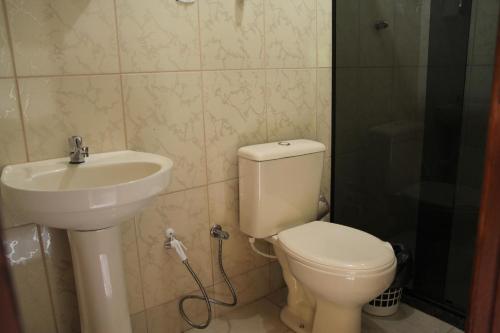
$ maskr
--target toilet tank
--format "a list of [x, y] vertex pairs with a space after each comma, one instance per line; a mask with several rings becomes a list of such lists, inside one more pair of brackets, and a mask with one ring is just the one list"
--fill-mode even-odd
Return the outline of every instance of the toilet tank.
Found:
[[240, 214], [240, 230], [251, 237], [264, 238], [272, 236], [285, 229], [301, 224], [315, 220], [317, 213], [325, 146], [321, 143], [309, 140], [292, 140], [241, 147], [238, 152], [239, 160], [239, 192]]

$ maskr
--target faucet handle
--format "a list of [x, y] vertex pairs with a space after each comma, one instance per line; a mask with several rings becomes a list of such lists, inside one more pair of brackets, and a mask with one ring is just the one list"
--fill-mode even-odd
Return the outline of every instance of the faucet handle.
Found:
[[85, 162], [85, 157], [89, 157], [89, 151], [88, 147], [82, 145], [82, 137], [78, 136], [72, 136], [68, 138], [70, 162], [70, 164], [79, 164]]
[[82, 137], [78, 136], [71, 136], [68, 138], [68, 142], [70, 149], [80, 148], [82, 144]]

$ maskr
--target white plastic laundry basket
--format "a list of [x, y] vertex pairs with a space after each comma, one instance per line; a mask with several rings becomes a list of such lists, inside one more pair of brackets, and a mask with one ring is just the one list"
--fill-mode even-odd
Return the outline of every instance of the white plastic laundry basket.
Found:
[[362, 308], [367, 313], [377, 316], [389, 316], [397, 312], [401, 299], [403, 288], [389, 288], [376, 298], [371, 301]]

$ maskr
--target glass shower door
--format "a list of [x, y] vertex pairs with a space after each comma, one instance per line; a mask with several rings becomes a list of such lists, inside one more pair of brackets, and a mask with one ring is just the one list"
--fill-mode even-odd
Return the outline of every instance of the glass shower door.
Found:
[[337, 0], [336, 7], [335, 130], [334, 221], [364, 230], [386, 240], [405, 244], [415, 256], [414, 277], [406, 292], [407, 302], [461, 326], [467, 307], [482, 173], [498, 14], [500, 0]]

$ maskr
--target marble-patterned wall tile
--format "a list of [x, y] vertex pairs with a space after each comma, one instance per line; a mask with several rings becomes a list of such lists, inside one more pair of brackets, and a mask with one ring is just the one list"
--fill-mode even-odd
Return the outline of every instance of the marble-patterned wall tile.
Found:
[[334, 210], [335, 218], [340, 221], [348, 219], [356, 222], [356, 226], [352, 226], [357, 228], [366, 227], [366, 223], [361, 219], [365, 217], [364, 212], [366, 197], [363, 191], [363, 181], [362, 166], [367, 161], [361, 161], [360, 151], [356, 151], [343, 154], [336, 154], [335, 159], [335, 193], [342, 193], [335, 197], [335, 203]]
[[336, 85], [335, 115], [336, 119], [335, 138], [335, 153], [340, 154], [352, 151], [357, 151], [362, 145], [360, 121], [361, 116], [358, 109], [359, 84], [358, 77], [358, 70], [355, 68], [337, 68], [335, 73]]
[[45, 257], [47, 275], [49, 280], [51, 296], [54, 306], [54, 313], [57, 326], [58, 332], [63, 332], [74, 333], [80, 332], [79, 310], [72, 264], [72, 260], [68, 238], [65, 230], [46, 227], [42, 225], [41, 230], [42, 244]]
[[333, 21], [332, 16], [332, 12], [333, 0], [317, 0], [317, 42], [318, 62], [317, 67], [332, 67], [332, 31]]
[[392, 106], [395, 114], [398, 114], [398, 119], [409, 121], [414, 121], [419, 118], [419, 114], [424, 110], [420, 110], [424, 107], [425, 99], [421, 95], [421, 91], [426, 89], [426, 76], [427, 68], [419, 67], [394, 67]]
[[6, 2], [13, 43], [14, 54], [18, 75], [90, 74], [101, 73], [117, 73], [118, 67], [117, 46], [113, 0], [93, 0], [68, 2], [63, 0], [7, 0]]
[[161, 196], [156, 199], [154, 203], [138, 216], [136, 221], [140, 263], [142, 272], [143, 287], [146, 309], [170, 301], [185, 293], [197, 289], [196, 284], [176, 253], [173, 249], [168, 250], [164, 248], [165, 231], [168, 226], [175, 229], [177, 238], [184, 243], [187, 248], [186, 252], [191, 265], [205, 285], [212, 285], [212, 277], [209, 230], [207, 190], [205, 186], [197, 188]]
[[135, 221], [133, 219], [121, 225], [122, 247], [122, 251], [123, 255], [125, 276], [127, 291], [129, 310], [131, 314], [135, 314], [144, 310], [144, 299], [142, 289], [142, 285], [140, 267], [138, 253], [138, 247], [136, 237]]
[[0, 6], [0, 77], [10, 77], [14, 75], [13, 68], [11, 54], [8, 37], [5, 16], [3, 6]]
[[37, 227], [32, 224], [26, 226], [8, 229], [4, 231], [4, 246], [14, 286], [16, 298], [20, 315], [20, 321], [24, 333], [51, 333], [56, 332], [56, 325], [53, 313], [53, 309], [50, 298], [48, 283], [45, 272], [38, 234]]
[[419, 58], [420, 54], [420, 43], [421, 25], [426, 23], [422, 21], [423, 1], [407, 0], [395, 1], [394, 32], [394, 64], [402, 66], [417, 66], [422, 64]]
[[275, 0], [271, 1], [265, 1], [265, 6], [266, 16], [265, 20], [266, 27], [265, 31], [266, 35], [266, 60], [267, 68], [291, 68], [312, 67], [316, 66], [316, 0]]
[[[396, 2], [392, 0], [372, 0], [368, 1], [360, 1], [360, 9], [359, 13], [360, 19], [360, 66], [392, 66], [394, 62], [393, 48], [394, 34], [394, 7]], [[377, 30], [374, 26], [375, 22], [381, 20], [389, 22], [388, 28]]]
[[171, 182], [167, 191], [176, 191], [201, 185], [206, 184], [206, 167], [204, 141], [203, 115], [201, 98], [201, 73], [160, 73], [162, 74], [124, 75], [123, 81], [127, 127], [127, 136], [129, 149], [137, 150], [160, 154], [171, 158], [174, 163]]
[[[480, 188], [482, 181], [481, 163], [477, 163], [478, 159], [482, 160], [485, 158], [478, 155], [484, 154], [484, 147], [488, 130], [488, 118], [490, 107], [490, 102], [494, 70], [492, 66], [468, 66], [466, 79], [465, 100], [465, 107], [463, 115], [462, 128], [462, 133], [461, 154], [459, 164], [459, 183]], [[477, 172], [471, 172], [472, 167], [476, 168]], [[471, 155], [476, 155], [476, 158], [471, 159]]]
[[147, 321], [148, 333], [182, 333], [182, 324], [179, 312], [178, 303], [177, 298], [176, 300], [147, 309]]
[[280, 263], [276, 260], [272, 262], [271, 262], [269, 266], [270, 274], [270, 292], [280, 289], [286, 286], [283, 276], [283, 274], [282, 269]]
[[84, 144], [88, 146], [91, 154], [108, 151], [121, 150], [125, 148], [123, 113], [122, 108], [119, 77], [116, 75], [82, 76], [43, 78], [28, 78], [20, 80], [21, 99], [26, 129], [26, 133], [30, 160], [38, 160], [67, 156], [67, 138], [72, 135], [79, 135], [83, 137]]
[[309, 139], [316, 139], [316, 74], [315, 70], [306, 70], [271, 70], [267, 71], [267, 85], [266, 89], [267, 107], [268, 137], [268, 141], [274, 141], [304, 138]]
[[133, 333], [148, 333], [147, 325], [147, 321], [145, 311], [143, 311], [130, 316], [131, 324]]
[[204, 69], [229, 69], [262, 68], [264, 64], [264, 0], [236, 0], [230, 1], [220, 0], [199, 1], [200, 11], [200, 28], [202, 51], [202, 65]]
[[[179, 298], [170, 302], [162, 304], [158, 306], [147, 309], [147, 321], [148, 333], [178, 333], [187, 331], [193, 327], [188, 325], [181, 316], [179, 310]], [[204, 323], [207, 319], [207, 308], [204, 300], [188, 300], [183, 303], [183, 307], [186, 314], [190, 319], [196, 323]], [[210, 298], [214, 296], [213, 287], [205, 288]], [[194, 291], [188, 294], [197, 295], [201, 295], [201, 291]], [[214, 307], [212, 304], [212, 314], [215, 318]]]
[[127, 0], [116, 0], [122, 72], [162, 71], [200, 69], [200, 62], [198, 12], [198, 4], [185, 4], [181, 2], [156, 0], [145, 1]]
[[[248, 236], [242, 233], [239, 228], [238, 180], [231, 180], [225, 182], [209, 185], [209, 204], [210, 220], [211, 224], [220, 224], [224, 230], [230, 234], [229, 239], [223, 242], [223, 260], [224, 268], [229, 277], [232, 277], [244, 273], [268, 263], [268, 259], [255, 253], [251, 248], [248, 241]], [[214, 278], [215, 283], [222, 282], [222, 276], [219, 270], [218, 261], [218, 242], [212, 239], [212, 247]], [[263, 251], [268, 251], [267, 243], [263, 241], [263, 244], [258, 244]]]
[[369, 141], [368, 137], [372, 132], [376, 126], [382, 125], [392, 121], [398, 120], [402, 118], [399, 110], [392, 110], [391, 106], [391, 102], [393, 94], [393, 68], [362, 68], [358, 70], [359, 87], [358, 96], [364, 96], [358, 102], [360, 118], [360, 131], [361, 139], [365, 144]]
[[[232, 284], [235, 289], [238, 296], [238, 304], [236, 308], [252, 302], [269, 294], [270, 293], [269, 272], [269, 264], [267, 264], [258, 268], [237, 276], [234, 276], [230, 279]], [[220, 299], [228, 301], [231, 299], [231, 294], [225, 282], [221, 282], [214, 285], [214, 296], [216, 299]], [[216, 306], [216, 315], [220, 316], [235, 309], [234, 307], [229, 308], [221, 306]]]
[[359, 55], [360, 42], [359, 37], [360, 33], [359, 14], [360, 0], [337, 0], [336, 3], [336, 27], [335, 35], [336, 39], [335, 52], [336, 67], [353, 67], [359, 65], [360, 53]]
[[18, 105], [16, 86], [14, 79], [0, 79], [0, 168], [7, 164], [24, 162], [26, 159], [26, 155], [20, 111]]
[[211, 183], [237, 177], [238, 176], [237, 151], [239, 147], [265, 142], [267, 138], [265, 102], [264, 98], [265, 92], [265, 71], [215, 71], [204, 73], [204, 87], [203, 92], [206, 128], [206, 141], [208, 169], [208, 181]]
[[333, 116], [332, 111], [332, 72], [331, 67], [327, 69], [318, 69], [317, 72], [317, 140], [323, 143], [327, 148], [325, 155], [325, 157], [331, 157], [332, 119]]
[[419, 47], [419, 57], [418, 55], [419, 62], [419, 66], [427, 66], [428, 60], [429, 41], [430, 27], [431, 5], [432, 0], [421, 0], [420, 13], [420, 20]]

